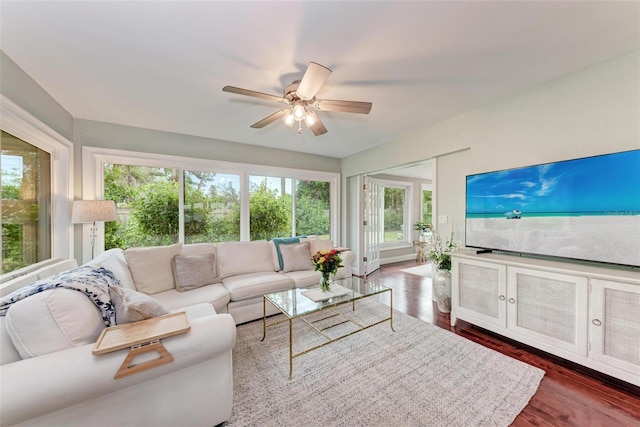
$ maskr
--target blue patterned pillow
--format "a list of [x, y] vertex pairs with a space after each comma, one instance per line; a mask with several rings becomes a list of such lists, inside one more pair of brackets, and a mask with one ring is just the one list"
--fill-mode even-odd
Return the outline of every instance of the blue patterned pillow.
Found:
[[101, 313], [106, 326], [111, 326], [116, 325], [115, 312], [109, 293], [109, 285], [120, 286], [120, 282], [113, 272], [102, 267], [87, 265], [83, 265], [22, 287], [0, 299], [0, 315], [5, 315], [7, 311], [13, 303], [43, 291], [58, 288], [62, 288], [69, 289], [84, 293], [97, 306]]

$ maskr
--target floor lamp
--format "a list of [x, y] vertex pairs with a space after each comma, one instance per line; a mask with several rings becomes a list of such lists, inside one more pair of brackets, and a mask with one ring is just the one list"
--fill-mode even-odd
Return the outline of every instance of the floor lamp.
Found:
[[110, 200], [81, 200], [73, 202], [72, 215], [72, 223], [92, 223], [91, 232], [92, 259], [96, 257], [97, 230], [96, 221], [113, 221], [117, 219], [115, 202]]

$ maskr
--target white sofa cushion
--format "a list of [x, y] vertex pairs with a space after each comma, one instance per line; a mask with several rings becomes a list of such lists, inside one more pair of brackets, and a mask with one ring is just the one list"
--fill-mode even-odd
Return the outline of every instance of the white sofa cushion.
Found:
[[212, 243], [194, 243], [188, 244], [183, 245], [181, 253], [183, 255], [198, 255], [207, 254], [211, 253], [215, 255], [216, 253], [216, 245]]
[[37, 275], [33, 274], [29, 274], [27, 275], [14, 278], [7, 282], [0, 285], [0, 298], [5, 296], [25, 286], [38, 280]]
[[115, 248], [106, 251], [101, 254], [88, 263], [87, 264], [100, 266], [113, 272], [119, 280], [122, 287], [129, 289], [136, 289], [130, 269], [125, 258], [124, 251], [119, 248]]
[[283, 267], [282, 271], [285, 273], [293, 271], [308, 270], [312, 270], [314, 269], [309, 248], [310, 247], [309, 242], [304, 242], [297, 244], [292, 244], [280, 245], [280, 250], [283, 263]]
[[95, 342], [105, 325], [100, 312], [96, 306], [87, 296], [80, 292], [68, 289], [59, 288], [41, 292], [14, 303], [7, 312], [6, 319], [7, 330], [12, 342], [22, 359], [38, 356]]
[[181, 252], [182, 246], [182, 242], [177, 244], [166, 246], [144, 247], [129, 248], [123, 251], [134, 281], [136, 290], [148, 294], [153, 294], [175, 288], [174, 279], [171, 262], [173, 257]]
[[226, 288], [221, 284], [214, 284], [194, 289], [188, 292], [179, 292], [174, 289], [155, 294], [154, 293], [153, 298], [158, 300], [162, 304], [169, 310], [174, 310], [200, 303], [208, 303], [212, 305], [217, 313], [227, 313], [227, 305], [230, 300], [230, 295]]
[[14, 345], [13, 344], [6, 327], [6, 316], [0, 316], [0, 365], [3, 365], [15, 362], [21, 360], [21, 358]]
[[259, 241], [239, 242], [226, 242], [218, 244], [217, 249], [217, 276], [223, 280], [227, 277], [260, 272], [275, 272], [275, 267], [273, 261], [272, 251], [270, 243], [266, 241], [260, 240]]
[[[78, 266], [75, 259], [67, 259], [55, 258], [57, 259], [48, 260], [37, 263], [36, 265], [25, 268], [26, 273], [4, 282], [0, 286], [0, 297], [7, 295], [24, 286], [34, 282], [60, 273]], [[17, 272], [13, 272], [3, 276], [12, 277], [13, 275], [20, 274]], [[23, 271], [21, 269], [17, 271]]]
[[230, 294], [232, 302], [261, 296], [268, 293], [291, 289], [295, 286], [292, 279], [283, 274], [272, 272], [260, 272], [228, 277], [223, 280], [223, 284]]
[[304, 271], [294, 271], [286, 273], [285, 275], [293, 280], [296, 288], [301, 288], [308, 287], [319, 284], [321, 280], [321, 274], [319, 271], [309, 270]]
[[212, 253], [199, 255], [175, 255], [172, 260], [172, 265], [175, 283], [177, 291], [182, 292], [188, 291], [213, 283], [215, 279], [215, 255]]
[[217, 314], [214, 308], [211, 304], [207, 303], [201, 303], [174, 310], [171, 310], [171, 313], [176, 313], [183, 312], [187, 314], [189, 321], [200, 318]]
[[109, 290], [115, 310], [116, 320], [116, 324], [121, 324], [133, 322], [164, 315], [170, 312], [158, 301], [152, 297], [143, 293], [137, 291], [116, 286], [109, 286]]

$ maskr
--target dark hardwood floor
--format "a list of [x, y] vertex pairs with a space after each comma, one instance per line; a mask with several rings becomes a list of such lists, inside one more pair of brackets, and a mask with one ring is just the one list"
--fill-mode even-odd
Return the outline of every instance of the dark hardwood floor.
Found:
[[430, 280], [417, 275], [406, 273], [401, 270], [418, 265], [414, 260], [384, 265], [377, 271], [369, 275], [368, 279], [392, 288], [394, 309], [420, 319], [457, 334], [494, 350], [542, 369], [546, 372], [538, 390], [529, 403], [515, 421], [512, 426], [640, 426], [640, 388], [561, 359], [459, 320], [455, 328], [450, 326], [449, 314], [440, 313], [431, 299], [431, 287]]

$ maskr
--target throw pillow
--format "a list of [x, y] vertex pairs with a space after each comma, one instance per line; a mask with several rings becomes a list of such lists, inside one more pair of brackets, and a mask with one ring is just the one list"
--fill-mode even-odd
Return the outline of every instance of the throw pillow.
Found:
[[135, 284], [136, 290], [150, 295], [175, 288], [173, 272], [171, 263], [173, 257], [181, 252], [182, 244], [178, 243], [173, 245], [165, 246], [131, 248], [124, 251], [125, 258], [130, 269]]
[[311, 255], [315, 255], [318, 251], [323, 250], [330, 250], [334, 248], [334, 244], [332, 240], [330, 239], [311, 239], [310, 241], [309, 239], [310, 247], [310, 251]]
[[215, 257], [213, 253], [200, 255], [175, 255], [172, 261], [176, 290], [181, 292], [190, 290], [213, 283], [215, 280]]
[[126, 288], [135, 289], [135, 284], [132, 277], [130, 269], [126, 261], [123, 250], [119, 248], [114, 248], [106, 251], [99, 255], [87, 264], [103, 267], [113, 272], [120, 281], [120, 285]]
[[283, 263], [282, 256], [280, 248], [280, 245], [285, 245], [297, 243], [300, 243], [300, 238], [305, 236], [295, 236], [297, 237], [277, 238], [273, 238], [272, 241], [275, 246], [278, 263], [277, 267], [279, 267], [278, 271], [283, 270]]
[[283, 267], [282, 271], [285, 272], [307, 270], [313, 270], [314, 267], [311, 258], [309, 247], [309, 242], [302, 242], [304, 243], [282, 245], [280, 248], [283, 261]]
[[85, 294], [76, 290], [61, 288], [57, 288], [37, 293], [12, 304], [6, 315], [6, 328], [13, 344], [22, 359], [43, 355], [83, 345], [94, 343], [105, 326], [100, 310]]
[[152, 297], [137, 291], [116, 286], [110, 286], [109, 289], [113, 304], [115, 308], [117, 324], [129, 323], [163, 315], [169, 314], [169, 311], [165, 308], [156, 300]]

